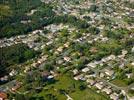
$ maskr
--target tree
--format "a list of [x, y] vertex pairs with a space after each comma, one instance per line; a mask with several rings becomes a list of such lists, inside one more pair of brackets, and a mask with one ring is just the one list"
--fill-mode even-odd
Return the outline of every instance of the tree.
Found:
[[45, 96], [49, 99], [47, 100], [57, 100], [56, 96], [52, 94], [48, 94]]
[[96, 5], [91, 5], [89, 10], [92, 12], [98, 12], [98, 6]]
[[46, 63], [48, 64], [45, 64], [44, 68], [49, 71], [54, 69], [53, 65], [50, 63]]
[[25, 96], [22, 94], [20, 94], [16, 93], [15, 98], [15, 100], [27, 100]]
[[25, 59], [29, 59], [34, 57], [34, 54], [29, 50], [28, 50], [24, 52], [24, 57]]
[[10, 70], [9, 66], [22, 63], [30, 59], [31, 59], [36, 56], [37, 52], [34, 51], [30, 49], [27, 45], [23, 44], [16, 44], [18, 45], [13, 45], [9, 47], [1, 48], [0, 49], [0, 74], [1, 72], [0, 76], [4, 74], [1, 73], [7, 74], [5, 73], [9, 72], [12, 68]]
[[85, 60], [84, 59], [80, 59], [74, 62], [74, 67], [75, 65], [76, 69], [80, 70], [85, 67], [84, 66]]
[[82, 83], [79, 85], [79, 88], [81, 91], [86, 89], [86, 85]]

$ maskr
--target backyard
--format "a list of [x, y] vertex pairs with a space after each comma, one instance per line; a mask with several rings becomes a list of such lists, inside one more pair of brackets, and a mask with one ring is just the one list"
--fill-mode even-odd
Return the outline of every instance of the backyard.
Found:
[[[64, 92], [68, 94], [73, 100], [92, 100], [90, 99], [95, 100], [107, 100], [107, 98], [106, 97], [102, 95], [97, 93], [94, 91], [90, 89], [86, 88], [82, 90], [79, 87], [82, 85], [84, 85], [84, 83], [79, 81], [76, 81], [71, 78], [71, 76], [65, 75], [60, 75], [57, 79], [58, 81], [54, 84], [49, 85], [45, 87], [41, 93], [39, 93], [39, 96], [44, 96], [50, 94], [51, 94], [57, 98], [59, 100], [63, 100], [67, 99], [67, 98], [64, 93]], [[63, 90], [63, 94], [62, 92]]]

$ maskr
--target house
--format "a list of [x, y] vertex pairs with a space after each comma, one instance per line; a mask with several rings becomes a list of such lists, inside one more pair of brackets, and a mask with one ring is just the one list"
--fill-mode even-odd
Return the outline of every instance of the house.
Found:
[[53, 37], [53, 35], [49, 34], [47, 36], [48, 39], [52, 39]]
[[123, 59], [125, 55], [118, 55], [118, 58], [122, 59], [122, 57]]
[[134, 46], [131, 50], [131, 52], [134, 52]]
[[28, 67], [27, 65], [24, 70], [24, 73], [27, 73], [30, 69], [29, 65]]
[[134, 66], [134, 62], [132, 62], [131, 65]]
[[31, 33], [35, 34], [39, 32], [40, 31], [36, 30]]
[[109, 88], [105, 88], [101, 91], [104, 92], [108, 95], [112, 93], [112, 90]]
[[134, 100], [134, 96], [131, 96], [127, 95], [128, 100]]
[[15, 92], [15, 91], [21, 87], [21, 83], [18, 82], [15, 84], [14, 85], [11, 89], [11, 91]]
[[126, 63], [121, 63], [119, 66], [119, 68], [124, 68], [125, 64]]
[[98, 83], [97, 84], [96, 82], [95, 87], [100, 90], [104, 87], [102, 83], [100, 82]]
[[60, 53], [57, 51], [55, 51], [54, 54], [58, 55]]
[[89, 77], [96, 77], [96, 73], [91, 71], [92, 72], [88, 73]]
[[50, 73], [46, 71], [45, 71], [41, 73], [42, 76], [45, 80], [50, 74]]
[[100, 77], [102, 78], [106, 76], [105, 75], [104, 73], [100, 73]]
[[87, 79], [86, 82], [90, 84], [92, 87], [96, 82], [96, 81], [91, 79]]
[[0, 100], [7, 100], [7, 96], [8, 97], [6, 93], [5, 92], [1, 92], [0, 90]]
[[33, 48], [35, 51], [37, 51], [41, 48], [38, 47]]
[[[94, 42], [92, 40], [88, 40], [88, 43], [92, 44]], [[91, 50], [91, 52], [92, 52], [92, 51]], [[96, 51], [95, 50], [95, 52], [96, 52]]]
[[64, 47], [68, 48], [69, 46], [69, 42], [68, 42], [64, 44]]
[[85, 73], [89, 71], [89, 68], [85, 67], [87, 68], [83, 68], [82, 71], [83, 72]]
[[59, 60], [56, 61], [57, 64], [61, 64], [65, 61], [59, 59]]
[[37, 10], [36, 9], [32, 9], [28, 14], [27, 12], [27, 16], [30, 16], [34, 14]]
[[46, 45], [44, 43], [42, 46], [41, 44], [41, 49], [44, 49]]
[[63, 51], [63, 47], [62, 46], [58, 48], [57, 49], [58, 52], [62, 52]]
[[92, 77], [88, 74], [87, 76], [87, 73], [84, 77], [87, 79], [91, 78]]
[[90, 63], [86, 65], [89, 67], [95, 68], [96, 66], [96, 64], [94, 63]]
[[[129, 14], [130, 17], [133, 18], [134, 18], [134, 11], [131, 11]], [[134, 3], [134, 2], [133, 1], [133, 3]]]
[[128, 52], [127, 50], [122, 50], [122, 55], [126, 55]]
[[129, 78], [133, 77], [133, 73], [128, 73], [126, 74], [127, 78]]
[[0, 78], [1, 83], [2, 82], [8, 81], [8, 77], [9, 78], [7, 75]]
[[76, 75], [80, 72], [76, 69], [73, 70], [73, 75]]
[[71, 58], [66, 56], [65, 58], [64, 56], [64, 60], [68, 62], [72, 59]]
[[105, 63], [106, 62], [109, 60], [106, 58], [102, 58], [101, 61]]
[[31, 22], [31, 20], [30, 20], [21, 20], [21, 22], [19, 23], [26, 24]]
[[84, 80], [84, 77], [83, 76], [85, 75], [81, 74], [74, 77], [75, 80]]
[[119, 95], [116, 93], [114, 93], [110, 95], [110, 99], [114, 100], [118, 100], [119, 99]]
[[50, 80], [54, 78], [54, 76], [52, 75], [50, 75], [46, 78]]
[[53, 43], [54, 42], [50, 41], [46, 43], [47, 46]]
[[11, 76], [15, 76], [17, 73], [17, 71], [13, 69], [9, 74]]
[[98, 51], [96, 47], [92, 47], [90, 50], [91, 53], [96, 53]]
[[116, 56], [115, 58], [115, 55], [111, 55], [107, 57], [109, 60], [115, 60]]
[[114, 73], [114, 71], [109, 69], [105, 69], [105, 74], [109, 76], [112, 76]]
[[100, 39], [102, 40], [100, 41], [105, 42], [109, 40], [107, 37], [104, 37]]

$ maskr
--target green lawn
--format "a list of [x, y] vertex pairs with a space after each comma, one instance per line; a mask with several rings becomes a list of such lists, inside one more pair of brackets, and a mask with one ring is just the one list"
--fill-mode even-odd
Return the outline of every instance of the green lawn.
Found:
[[115, 79], [110, 82], [120, 87], [126, 87], [128, 85], [126, 84], [125, 83], [123, 80]]
[[[67, 98], [64, 94], [60, 94], [58, 90], [61, 89], [65, 89], [63, 90], [68, 91], [68, 95], [72, 98], [74, 99], [72, 100], [107, 100], [107, 98], [100, 94], [98, 94], [94, 91], [87, 88], [88, 89], [82, 90], [84, 91], [79, 90], [79, 85], [80, 87], [81, 82], [73, 80], [74, 79], [70, 78], [71, 77], [67, 75], [63, 75], [61, 76], [60, 76], [56, 79], [58, 80], [60, 80], [55, 83], [56, 84], [53, 84], [46, 86], [43, 91], [38, 95], [43, 96], [47, 94], [51, 94], [55, 95], [58, 99], [59, 100], [66, 100]], [[73, 87], [75, 84], [75, 88]], [[47, 89], [46, 91], [45, 89], [46, 87]]]
[[8, 5], [4, 5], [0, 4], [0, 18], [5, 17], [11, 16], [12, 14], [12, 12], [9, 6]]
[[109, 100], [105, 98], [107, 97], [102, 96], [104, 95], [98, 94], [94, 91], [89, 89], [85, 89], [87, 90], [81, 91], [79, 90], [71, 94], [71, 97], [75, 100]]

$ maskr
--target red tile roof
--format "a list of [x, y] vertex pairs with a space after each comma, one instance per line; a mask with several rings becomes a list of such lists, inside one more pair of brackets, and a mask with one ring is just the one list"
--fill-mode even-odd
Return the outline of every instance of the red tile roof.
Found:
[[0, 92], [0, 98], [3, 100], [7, 99], [7, 94], [3, 92]]

